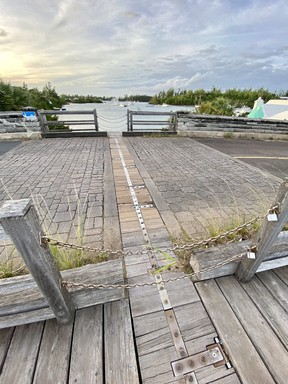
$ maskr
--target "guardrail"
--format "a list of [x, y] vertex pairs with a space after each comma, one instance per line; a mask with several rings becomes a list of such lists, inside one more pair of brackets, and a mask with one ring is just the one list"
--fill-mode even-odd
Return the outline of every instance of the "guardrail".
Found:
[[[127, 110], [127, 131], [132, 132], [136, 130], [139, 131], [170, 131], [176, 132], [177, 122], [177, 114], [172, 112], [155, 112], [137, 111]], [[149, 116], [151, 116], [151, 119], [148, 119]], [[166, 117], [166, 119], [163, 118]]]
[[[37, 112], [41, 127], [43, 133], [49, 132], [49, 126], [65, 125], [64, 126], [68, 125], [69, 127], [75, 125], [79, 126], [80, 125], [92, 125], [95, 127], [95, 131], [99, 131], [98, 119], [96, 109], [92, 110], [86, 111], [75, 111], [53, 110], [40, 110]], [[47, 120], [47, 115], [62, 115], [60, 116], [67, 115], [92, 115], [94, 119], [88, 120], [65, 120], [57, 121]]]

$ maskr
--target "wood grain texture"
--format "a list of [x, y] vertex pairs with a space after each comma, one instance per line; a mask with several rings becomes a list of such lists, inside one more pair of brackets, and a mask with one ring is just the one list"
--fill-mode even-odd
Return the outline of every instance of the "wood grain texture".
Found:
[[278, 273], [282, 271], [280, 270], [276, 270], [278, 271], [267, 271], [257, 274], [258, 277], [266, 287], [273, 296], [279, 303], [282, 307], [283, 309], [287, 311], [288, 307], [288, 288], [286, 284], [281, 280], [277, 274]]
[[[267, 322], [282, 342], [288, 350], [288, 306], [284, 309], [275, 297], [277, 295], [272, 295], [266, 287], [261, 281], [261, 280], [255, 277], [249, 282], [241, 285], [254, 304], [264, 317]], [[281, 296], [284, 296], [286, 293], [286, 300], [288, 300], [288, 290], [286, 286], [285, 292], [281, 292]], [[278, 286], [277, 292], [281, 291], [279, 286]]]
[[74, 328], [72, 348], [70, 369], [69, 380], [69, 384], [81, 383], [90, 384], [102, 384], [104, 381], [103, 369], [104, 365], [103, 358], [103, 306], [101, 305], [76, 311], [75, 324]]
[[129, 305], [128, 300], [122, 300], [111, 303], [104, 304], [104, 329], [105, 351], [105, 375], [107, 384], [121, 383], [130, 384], [135, 384], [139, 383], [138, 371], [135, 352]]
[[14, 326], [3, 330], [0, 330], [0, 375], [2, 370], [2, 369], [8, 350], [13, 334], [14, 330]]
[[250, 280], [256, 272], [258, 268], [273, 245], [277, 238], [283, 227], [287, 223], [288, 217], [288, 178], [286, 178], [280, 186], [279, 190], [275, 199], [271, 207], [279, 205], [278, 221], [274, 222], [269, 222], [266, 216], [260, 228], [255, 237], [254, 242], [255, 246], [257, 247], [256, 258], [252, 259], [246, 258], [242, 260], [237, 269], [236, 273], [239, 279], [244, 282]]
[[74, 316], [74, 307], [67, 289], [61, 285], [61, 276], [54, 259], [47, 244], [41, 244], [39, 237], [42, 232], [41, 224], [37, 215], [36, 211], [27, 198], [23, 200], [9, 201], [5, 203], [0, 210], [0, 221], [6, 233], [10, 236], [39, 288], [46, 299], [55, 316], [59, 322], [65, 324], [71, 322]]
[[1, 384], [31, 384], [35, 367], [37, 354], [41, 340], [43, 327], [44, 323], [40, 323], [42, 322], [16, 327], [12, 340], [0, 378]]
[[196, 283], [196, 287], [207, 311], [209, 314], [219, 336], [222, 341], [235, 369], [238, 373], [243, 383], [256, 384], [263, 383], [267, 384], [274, 383], [273, 379], [259, 355], [233, 311], [214, 280], [210, 280], [208, 281]]
[[68, 375], [68, 369], [69, 365], [71, 341], [73, 326], [72, 324], [64, 325], [59, 325], [55, 319], [45, 321], [45, 326], [40, 348], [34, 377], [33, 384], [39, 384], [46, 383], [44, 384], [66, 383]]
[[[217, 283], [228, 301], [236, 316], [252, 342], [273, 377], [277, 383], [282, 384], [287, 383], [288, 371], [288, 352], [270, 327], [265, 319], [247, 295], [237, 280], [233, 277], [225, 277], [217, 279]], [[279, 364], [279, 356], [281, 356], [281, 364]], [[267, 297], [267, 306], [269, 301]]]
[[[55, 316], [31, 275], [0, 280], [0, 329], [11, 326], [24, 324], [53, 318]], [[114, 260], [102, 263], [95, 264], [61, 272], [64, 281], [100, 284], [123, 284], [124, 282], [122, 263], [120, 260]], [[78, 288], [70, 290], [73, 304], [77, 308], [82, 308], [115, 300], [118, 300], [124, 297], [124, 288], [104, 289], [98, 289]]]

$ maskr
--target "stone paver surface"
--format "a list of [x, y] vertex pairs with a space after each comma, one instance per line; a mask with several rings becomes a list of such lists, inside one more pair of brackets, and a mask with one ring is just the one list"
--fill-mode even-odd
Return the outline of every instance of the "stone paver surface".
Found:
[[276, 193], [280, 182], [275, 178], [228, 156], [188, 138], [150, 138], [134, 137], [128, 139], [136, 154], [161, 194], [163, 196], [184, 230], [193, 237], [208, 236], [207, 229], [216, 230], [223, 226], [230, 226], [245, 221], [262, 213], [268, 208]]
[[103, 247], [103, 200], [104, 151], [110, 149], [106, 138], [94, 138], [48, 139], [37, 141], [25, 142], [12, 151], [3, 156], [0, 161], [0, 204], [9, 199], [32, 198], [41, 218], [43, 226], [47, 234], [56, 236], [62, 240], [80, 241], [84, 238], [78, 236], [80, 230], [85, 230], [84, 244], [95, 247]]

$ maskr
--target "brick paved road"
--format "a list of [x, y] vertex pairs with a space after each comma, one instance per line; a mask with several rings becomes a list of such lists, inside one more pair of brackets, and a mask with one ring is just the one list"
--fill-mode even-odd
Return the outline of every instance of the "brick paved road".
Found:
[[18, 199], [32, 197], [41, 215], [45, 229], [52, 235], [57, 234], [59, 239], [76, 241], [79, 228], [82, 222], [85, 230], [85, 244], [101, 248], [103, 244], [103, 186], [104, 164], [104, 152], [108, 150], [108, 142], [103, 138], [74, 138], [72, 139], [47, 139], [40, 141], [33, 141], [22, 143], [17, 149], [4, 155], [0, 161], [0, 204], [9, 198]]
[[188, 138], [135, 138], [127, 139], [159, 191], [169, 205], [183, 229], [189, 234], [195, 237], [207, 234], [206, 230], [208, 226], [217, 227], [220, 220], [226, 224], [232, 220], [236, 222], [242, 219], [246, 220], [257, 215], [265, 210], [273, 199], [279, 185], [279, 181], [258, 170], [217, 151]]

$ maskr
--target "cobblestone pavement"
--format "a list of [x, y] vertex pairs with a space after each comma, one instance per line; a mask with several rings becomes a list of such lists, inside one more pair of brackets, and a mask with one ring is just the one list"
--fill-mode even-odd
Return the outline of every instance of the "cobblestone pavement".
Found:
[[134, 151], [134, 157], [138, 157], [161, 195], [166, 201], [183, 229], [190, 235], [195, 238], [209, 235], [223, 226], [237, 225], [241, 220], [245, 221], [265, 211], [273, 201], [279, 185], [279, 180], [252, 167], [215, 150], [188, 138], [144, 138], [135, 137], [127, 139]]
[[[109, 138], [89, 138], [49, 139], [38, 141], [24, 142], [0, 158], [0, 204], [9, 199], [32, 198], [38, 210], [44, 230], [48, 234], [65, 241], [80, 242], [94, 247], [119, 249], [121, 245], [118, 210], [116, 201]], [[135, 161], [136, 165], [169, 232], [180, 237], [182, 229], [194, 238], [207, 236], [209, 227], [216, 229], [219, 225], [238, 224], [242, 220], [247, 220], [265, 211], [273, 199], [279, 186], [279, 180], [268, 175], [250, 166], [188, 138], [134, 138], [124, 139]], [[4, 253], [6, 241], [1, 243], [4, 234], [0, 232], [0, 257], [7, 257]], [[80, 229], [86, 235], [78, 237]]]
[[32, 141], [23, 143], [15, 149], [3, 156], [0, 161], [0, 204], [9, 199], [19, 199], [31, 197], [39, 213], [44, 228], [47, 233], [65, 241], [70, 240], [74, 242], [82, 240], [79, 236], [79, 231], [85, 231], [84, 244], [96, 247], [103, 247], [103, 214], [104, 194], [103, 190], [104, 164], [105, 151], [109, 152], [108, 141], [104, 138], [73, 138], [71, 139], [47, 139], [40, 141]]

